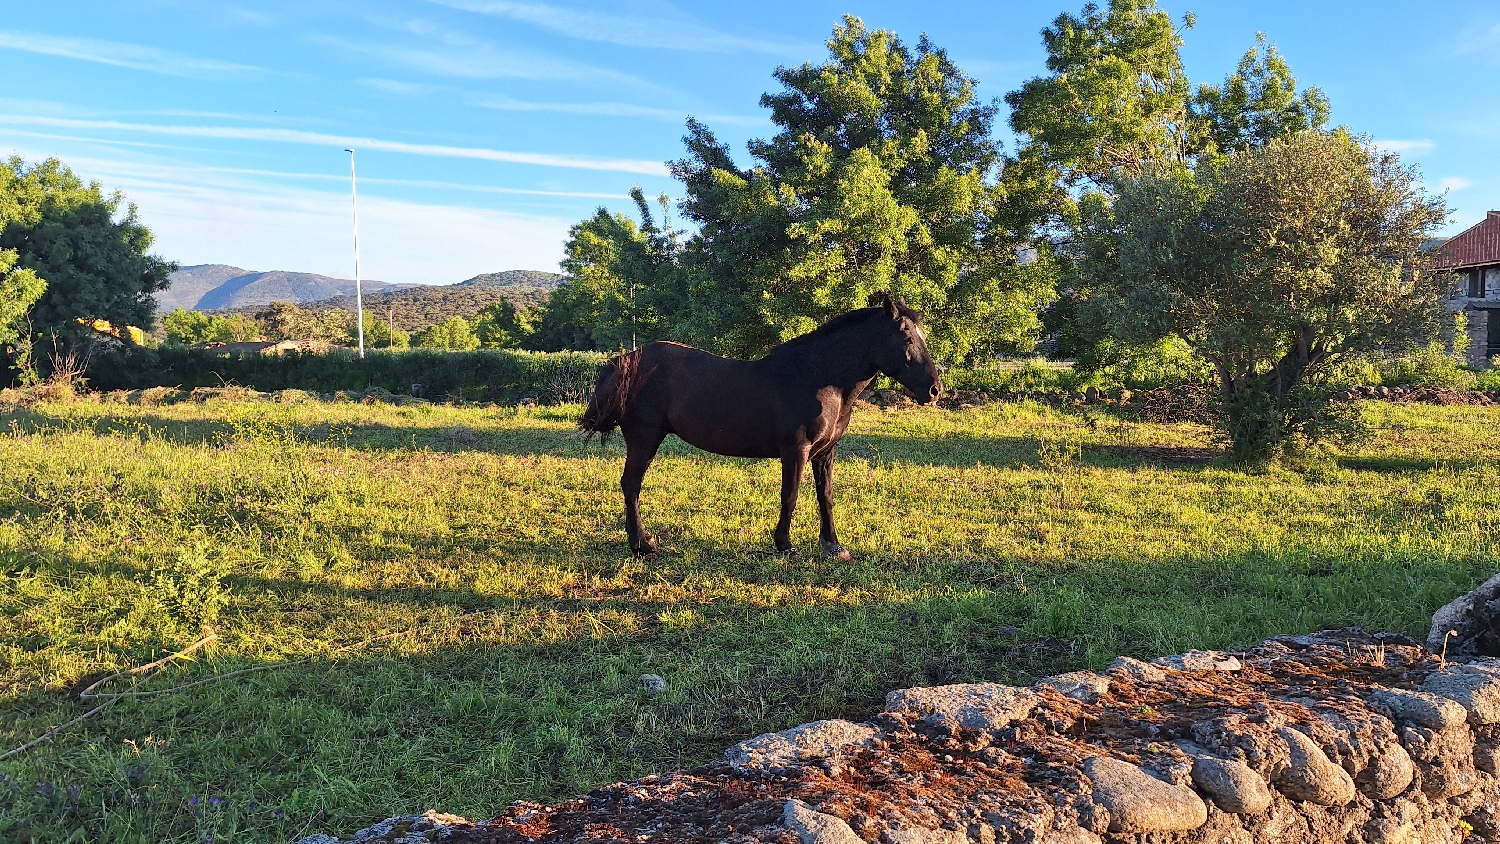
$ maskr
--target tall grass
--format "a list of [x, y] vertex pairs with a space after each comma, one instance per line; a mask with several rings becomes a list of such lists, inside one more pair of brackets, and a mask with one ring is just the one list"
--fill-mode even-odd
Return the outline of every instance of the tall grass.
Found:
[[[711, 457], [670, 440], [645, 481], [644, 516], [664, 547], [654, 560], [628, 556], [618, 510], [619, 445], [586, 445], [571, 429], [576, 406], [538, 409], [212, 401], [152, 407], [66, 402], [8, 411], [0, 429], [0, 753], [86, 711], [75, 692], [111, 671], [152, 661], [216, 629], [219, 641], [143, 685], [148, 691], [270, 665], [275, 667], [178, 692], [126, 700], [30, 752], [0, 763], [0, 841], [284, 842], [300, 830], [351, 831], [377, 818], [434, 807], [481, 816], [518, 799], [548, 800], [646, 772], [701, 763], [740, 738], [822, 717], [865, 717], [892, 687], [978, 680], [1025, 682], [1041, 674], [1200, 647], [1244, 646], [1270, 634], [1348, 623], [1421, 635], [1432, 610], [1495, 571], [1500, 490], [1500, 409], [1366, 405], [1376, 438], [1358, 450], [1290, 471], [1244, 474], [1203, 458], [1208, 432], [1006, 403], [965, 410], [859, 411], [838, 462], [838, 520], [852, 563], [770, 555], [779, 473], [774, 462]], [[815, 508], [805, 499], [792, 534], [808, 552], [816, 548]], [[668, 692], [649, 697], [637, 685], [644, 672], [667, 678]]]

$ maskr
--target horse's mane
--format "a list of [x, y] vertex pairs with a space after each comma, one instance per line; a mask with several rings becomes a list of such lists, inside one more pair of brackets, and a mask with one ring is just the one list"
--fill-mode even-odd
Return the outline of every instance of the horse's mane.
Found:
[[[812, 331], [784, 342], [770, 350], [764, 358], [769, 359], [776, 357], [783, 353], [789, 353], [805, 345], [862, 324], [877, 316], [885, 317], [886, 311], [885, 306], [874, 306], [852, 310], [835, 317]], [[895, 303], [895, 307], [901, 315], [919, 324], [921, 320], [921, 314], [902, 303]]]

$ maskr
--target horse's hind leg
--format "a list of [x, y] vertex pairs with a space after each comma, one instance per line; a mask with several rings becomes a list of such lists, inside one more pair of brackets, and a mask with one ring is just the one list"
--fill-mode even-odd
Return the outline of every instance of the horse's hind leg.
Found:
[[790, 526], [797, 501], [802, 474], [808, 459], [808, 451], [804, 448], [795, 448], [783, 451], [781, 458], [782, 466], [781, 508], [780, 515], [773, 537], [777, 550], [784, 554], [793, 554], [797, 553], [790, 540]]
[[820, 524], [820, 545], [824, 555], [841, 560], [848, 560], [852, 556], [838, 541], [833, 520], [833, 473], [836, 450], [836, 445], [811, 458], [811, 462], [819, 508]]
[[652, 554], [657, 548], [656, 539], [644, 529], [639, 511], [639, 497], [644, 476], [666, 434], [656, 429], [645, 430], [633, 428], [624, 432], [627, 449], [626, 460], [620, 483], [624, 497], [626, 529], [631, 550], [638, 555]]

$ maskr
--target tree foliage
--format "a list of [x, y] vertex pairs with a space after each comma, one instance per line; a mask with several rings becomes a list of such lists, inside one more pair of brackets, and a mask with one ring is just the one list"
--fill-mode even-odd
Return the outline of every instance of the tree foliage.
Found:
[[15, 252], [15, 265], [46, 280], [46, 289], [31, 311], [32, 324], [38, 332], [55, 331], [65, 334], [79, 330], [78, 320], [102, 319], [114, 324], [151, 328], [156, 306], [151, 294], [168, 287], [168, 275], [177, 265], [149, 253], [153, 235], [119, 191], [107, 195], [97, 181], [85, 185], [71, 170], [54, 158], [29, 166], [17, 156], [0, 165], [0, 249]]
[[519, 308], [508, 300], [502, 300], [485, 308], [477, 315], [473, 328], [481, 347], [518, 349], [534, 334], [533, 314], [527, 309]]
[[642, 221], [639, 226], [630, 217], [599, 208], [593, 216], [571, 227], [562, 267], [569, 279], [552, 291], [526, 347], [545, 351], [576, 350], [616, 351], [664, 337], [667, 321], [664, 310], [681, 313], [678, 284], [679, 235], [668, 226], [665, 213], [666, 197], [661, 197], [663, 216], [660, 225], [639, 186], [630, 192]]
[[1105, 10], [1088, 3], [1079, 15], [1062, 14], [1042, 33], [1050, 75], [1032, 79], [1006, 97], [1012, 128], [1025, 139], [1019, 157], [1032, 160], [1064, 189], [1106, 190], [1117, 176], [1139, 176], [1146, 168], [1167, 163], [1185, 164], [1190, 155], [1190, 87], [1178, 52], [1183, 40], [1168, 14], [1157, 7], [1154, 0], [1111, 0]]
[[1143, 344], [1176, 334], [1213, 366], [1222, 392], [1234, 454], [1244, 461], [1263, 461], [1294, 437], [1316, 438], [1327, 419], [1327, 403], [1316, 382], [1336, 364], [1361, 355], [1423, 342], [1435, 333], [1446, 279], [1426, 269], [1421, 243], [1447, 217], [1443, 200], [1425, 195], [1418, 175], [1397, 158], [1345, 133], [1303, 132], [1221, 157], [1204, 157], [1192, 171], [1165, 171], [1116, 182], [1114, 203], [1094, 202], [1085, 205], [1085, 252], [1079, 268], [1094, 292], [1091, 303], [1122, 339]]
[[303, 308], [292, 302], [273, 302], [268, 309], [257, 313], [255, 318], [265, 336], [271, 340], [315, 340], [337, 345], [350, 345], [355, 342], [356, 315], [343, 309], [334, 308], [319, 312]]
[[1227, 77], [1223, 85], [1201, 85], [1193, 99], [1192, 110], [1199, 135], [1195, 147], [1227, 153], [1264, 146], [1277, 138], [1287, 137], [1309, 129], [1320, 129], [1325, 126], [1330, 112], [1329, 102], [1319, 87], [1308, 87], [1298, 93], [1295, 77], [1274, 44], [1269, 43], [1263, 33], [1257, 33], [1257, 43], [1245, 53], [1235, 72]]
[[412, 342], [416, 347], [466, 351], [470, 351], [480, 348], [480, 340], [475, 334], [469, 322], [461, 317], [455, 316], [442, 323], [435, 325], [416, 333], [412, 338]]
[[215, 342], [237, 342], [256, 340], [261, 334], [260, 326], [251, 318], [243, 314], [213, 315], [194, 310], [175, 309], [163, 318], [163, 326], [169, 341], [187, 345]]
[[0, 344], [12, 345], [25, 339], [28, 331], [27, 317], [32, 307], [42, 296], [46, 289], [46, 282], [29, 269], [15, 267], [19, 256], [15, 250], [0, 250]]
[[828, 62], [776, 69], [783, 91], [761, 97], [779, 131], [774, 137], [749, 143], [753, 165], [742, 169], [707, 126], [690, 119], [686, 157], [670, 165], [686, 188], [681, 210], [699, 229], [683, 250], [676, 297], [669, 302], [672, 336], [734, 354], [754, 354], [849, 309], [863, 306], [871, 292], [890, 291], [927, 312], [934, 350], [950, 360], [964, 357], [984, 336], [1025, 337], [1035, 325], [1033, 304], [1047, 293], [1034, 274], [1017, 271], [1012, 232], [996, 223], [999, 152], [990, 134], [996, 107], [976, 102], [973, 81], [924, 36], [911, 50], [892, 32], [867, 29], [859, 19], [847, 16], [828, 42]]
[[1049, 74], [1030, 80], [1006, 98], [1021, 146], [1006, 162], [1006, 185], [1015, 226], [1035, 225], [1057, 248], [1058, 297], [1041, 318], [1059, 356], [1075, 358], [1085, 370], [1124, 363], [1113, 358], [1131, 353], [1123, 345], [1104, 343], [1111, 331], [1089, 304], [1091, 282], [1075, 268], [1086, 206], [1112, 203], [1114, 186], [1154, 172], [1187, 171], [1200, 159], [1264, 145], [1274, 139], [1323, 126], [1328, 116], [1328, 101], [1316, 87], [1298, 93], [1289, 66], [1263, 34], [1222, 85], [1203, 85], [1194, 96], [1179, 55], [1184, 31], [1194, 26], [1192, 15], [1185, 16], [1180, 30], [1154, 0], [1110, 0], [1104, 8], [1090, 2], [1078, 15], [1062, 14], [1043, 33]]

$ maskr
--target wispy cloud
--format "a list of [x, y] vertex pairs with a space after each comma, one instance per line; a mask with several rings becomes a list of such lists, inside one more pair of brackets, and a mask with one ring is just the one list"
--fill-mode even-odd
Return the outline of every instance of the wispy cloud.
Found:
[[[155, 234], [154, 250], [185, 264], [216, 263], [349, 275], [348, 195], [341, 189], [322, 190], [237, 177], [223, 168], [144, 164], [83, 157], [69, 159], [79, 172], [125, 190]], [[482, 273], [505, 269], [556, 270], [570, 224], [577, 218], [510, 212], [452, 204], [395, 200], [373, 192], [360, 196], [361, 260], [365, 276], [393, 282], [450, 283]]]
[[1439, 180], [1438, 185], [1439, 190], [1444, 191], [1456, 191], [1465, 189], [1474, 185], [1473, 181], [1464, 177], [1446, 177]]
[[665, 166], [659, 162], [642, 160], [591, 158], [543, 153], [520, 152], [483, 148], [420, 144], [284, 129], [245, 127], [167, 125], [131, 123], [108, 120], [87, 120], [29, 115], [0, 115], [0, 126], [11, 124], [79, 129], [91, 129], [161, 135], [246, 140], [366, 149], [424, 156], [473, 159], [553, 167], [635, 173], [647, 175], [668, 175]]
[[1482, 25], [1469, 27], [1458, 34], [1455, 44], [1456, 52], [1462, 55], [1471, 55], [1478, 54], [1488, 58], [1493, 56], [1496, 49], [1500, 47], [1500, 24], [1493, 24], [1486, 26]]
[[[689, 114], [688, 110], [662, 108], [615, 102], [569, 103], [524, 101], [503, 95], [479, 95], [468, 100], [471, 105], [500, 110], [526, 112], [543, 112], [647, 118], [683, 122]], [[707, 123], [723, 123], [736, 125], [757, 126], [769, 123], [769, 119], [765, 117], [734, 115], [706, 115], [701, 118]]]
[[424, 95], [436, 90], [435, 86], [419, 83], [377, 78], [366, 78], [358, 80], [361, 86], [384, 93], [405, 96]]
[[188, 77], [200, 77], [206, 74], [238, 74], [261, 70], [253, 66], [196, 57], [148, 46], [88, 38], [73, 38], [21, 32], [0, 31], [0, 48], [4, 48], [105, 64], [170, 75]]
[[1435, 141], [1428, 139], [1411, 139], [1407, 140], [1388, 139], [1374, 141], [1374, 147], [1382, 150], [1399, 154], [1416, 156], [1424, 154], [1435, 149], [1437, 145]]
[[569, 81], [627, 85], [638, 89], [664, 91], [664, 86], [612, 69], [511, 50], [503, 50], [460, 33], [437, 30], [429, 26], [409, 25], [407, 31], [439, 40], [438, 47], [405, 47], [384, 43], [363, 43], [325, 35], [313, 35], [309, 41], [370, 56], [430, 74], [465, 79], [522, 79], [536, 81]]
[[626, 16], [602, 14], [538, 3], [512, 2], [508, 0], [429, 0], [434, 3], [461, 10], [504, 17], [530, 23], [572, 38], [631, 46], [706, 52], [754, 52], [784, 54], [806, 51], [802, 45], [776, 42], [724, 33], [695, 23], [665, 19], [659, 16]]

